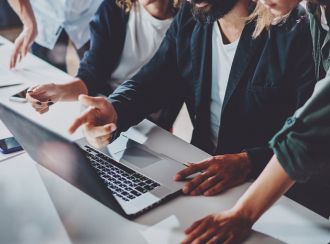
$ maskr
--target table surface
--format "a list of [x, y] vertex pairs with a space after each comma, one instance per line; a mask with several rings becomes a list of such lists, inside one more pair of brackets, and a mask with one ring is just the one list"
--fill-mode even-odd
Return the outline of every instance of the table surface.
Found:
[[[247, 183], [214, 197], [199, 197], [181, 196], [163, 204], [132, 221], [126, 220], [98, 202], [36, 163], [25, 153], [24, 153], [0, 162], [0, 214], [0, 243], [177, 243], [184, 238], [183, 230], [193, 222], [201, 217], [230, 208], [251, 184]], [[253, 233], [245, 243], [330, 243], [330, 222], [302, 206], [283, 196], [279, 201], [266, 212], [253, 227]], [[32, 119], [73, 140], [82, 137], [81, 130], [71, 137], [67, 132], [68, 126], [80, 112], [80, 105], [76, 102], [64, 102], [53, 105], [48, 113], [41, 115], [37, 113], [27, 104], [15, 103], [8, 100], [9, 96], [31, 85], [46, 82], [66, 82], [73, 78], [30, 54], [29, 54], [13, 73], [21, 76], [25, 83], [18, 86], [0, 88], [0, 102], [8, 104]], [[145, 120], [138, 125], [125, 132], [127, 136], [147, 146], [151, 149], [182, 162], [195, 162], [210, 156], [204, 152], [161, 129], [149, 121]], [[0, 54], [0, 66], [4, 68], [8, 67], [12, 44], [0, 36]]]

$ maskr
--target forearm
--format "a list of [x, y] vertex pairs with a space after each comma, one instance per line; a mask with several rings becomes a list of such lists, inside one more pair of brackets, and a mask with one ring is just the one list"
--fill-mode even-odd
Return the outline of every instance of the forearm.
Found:
[[88, 94], [88, 90], [85, 84], [82, 80], [78, 79], [67, 83], [61, 84], [57, 84], [57, 85], [60, 90], [61, 96], [60, 95], [62, 101], [72, 101], [77, 100], [79, 95], [83, 94], [87, 95]]
[[29, 27], [34, 26], [32, 27], [36, 27], [36, 21], [31, 5], [29, 0], [8, 0], [9, 4], [19, 17], [24, 25], [24, 26]]
[[239, 212], [244, 216], [252, 220], [253, 223], [256, 222], [259, 217], [294, 184], [294, 181], [290, 179], [280, 164], [275, 156], [273, 156], [269, 163], [260, 175], [256, 180], [243, 195], [234, 206], [234, 209]]

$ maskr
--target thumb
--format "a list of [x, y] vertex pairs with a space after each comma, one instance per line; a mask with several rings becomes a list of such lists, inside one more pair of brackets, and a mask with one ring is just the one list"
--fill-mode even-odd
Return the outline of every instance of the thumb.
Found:
[[102, 97], [94, 97], [86, 95], [79, 95], [78, 99], [83, 105], [87, 106], [91, 106], [96, 108], [100, 108], [104, 105], [105, 99]]
[[110, 131], [110, 133], [112, 133], [116, 131], [117, 129], [117, 128], [116, 124], [112, 123], [105, 125], [104, 127]]

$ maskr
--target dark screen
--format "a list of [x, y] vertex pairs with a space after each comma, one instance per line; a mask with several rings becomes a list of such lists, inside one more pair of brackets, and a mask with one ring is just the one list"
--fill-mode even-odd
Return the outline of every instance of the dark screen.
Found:
[[5, 149], [3, 150], [8, 150], [9, 148], [9, 150], [13, 148], [20, 147], [20, 145], [16, 140], [14, 137], [10, 137], [10, 138], [1, 139], [0, 142], [0, 148]]

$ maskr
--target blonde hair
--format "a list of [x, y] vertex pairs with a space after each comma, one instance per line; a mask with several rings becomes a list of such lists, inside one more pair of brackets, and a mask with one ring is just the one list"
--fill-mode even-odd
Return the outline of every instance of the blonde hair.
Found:
[[[127, 13], [131, 11], [132, 8], [134, 3], [139, 0], [116, 0], [116, 4]], [[175, 14], [180, 6], [181, 2], [181, 0], [169, 0], [169, 4], [171, 4], [171, 11], [173, 15]]]
[[248, 21], [255, 21], [256, 23], [255, 29], [252, 35], [253, 38], [257, 38], [264, 30], [268, 30], [272, 24], [273, 25], [279, 24], [285, 22], [288, 17], [290, 14], [290, 12], [287, 14], [283, 16], [278, 17], [273, 15], [268, 8], [267, 8], [259, 1], [258, 1], [254, 10], [248, 17]]

